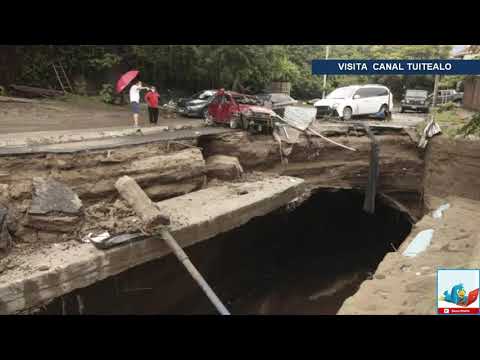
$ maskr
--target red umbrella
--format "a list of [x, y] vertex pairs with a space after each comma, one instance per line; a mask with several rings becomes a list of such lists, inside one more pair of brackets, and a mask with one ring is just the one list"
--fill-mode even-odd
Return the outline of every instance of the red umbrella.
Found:
[[118, 81], [117, 80], [116, 91], [119, 93], [126, 88], [133, 79], [138, 76], [139, 72], [140, 71], [134, 70], [132, 70], [122, 75]]

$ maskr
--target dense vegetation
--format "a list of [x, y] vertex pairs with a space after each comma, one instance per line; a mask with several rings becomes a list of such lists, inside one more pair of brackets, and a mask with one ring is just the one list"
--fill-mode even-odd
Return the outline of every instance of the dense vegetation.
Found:
[[[83, 45], [65, 46], [44, 45], [40, 46], [0, 46], [0, 71], [9, 71], [0, 81], [1, 86], [14, 82], [35, 86], [56, 86], [56, 80], [50, 64], [54, 61], [62, 61], [69, 75], [76, 78], [82, 74], [86, 82], [95, 83], [98, 92], [105, 83], [113, 83], [113, 79], [122, 71], [135, 68], [140, 70], [142, 79], [148, 83], [155, 84], [161, 89], [177, 89], [189, 92], [205, 88], [215, 88], [222, 87], [254, 92], [264, 89], [272, 81], [280, 80], [292, 82], [292, 95], [301, 99], [306, 99], [320, 96], [322, 92], [322, 76], [311, 76], [311, 60], [325, 57], [326, 46], [322, 45], [121, 45], [113, 46]], [[393, 45], [389, 46], [361, 45], [336, 45], [330, 47], [330, 58], [345, 59], [418, 59], [447, 58], [452, 46], [423, 45], [407, 46]], [[327, 91], [339, 86], [355, 83], [380, 83], [389, 86], [395, 95], [399, 97], [405, 88], [422, 88], [430, 90], [433, 88], [433, 76], [328, 76]], [[454, 87], [461, 78], [455, 77], [444, 77], [440, 86]], [[118, 72], [109, 78], [105, 74], [114, 69]], [[76, 87], [86, 86], [80, 81], [75, 81]]]

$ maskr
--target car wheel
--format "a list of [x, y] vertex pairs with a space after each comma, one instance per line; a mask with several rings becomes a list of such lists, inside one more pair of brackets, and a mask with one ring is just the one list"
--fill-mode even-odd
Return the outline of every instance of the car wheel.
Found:
[[404, 113], [405, 111], [403, 107], [400, 108], [400, 113]]
[[384, 120], [385, 120], [389, 119], [390, 115], [388, 110], [388, 106], [386, 105], [382, 105], [382, 107], [380, 109], [380, 113], [383, 113], [384, 115]]
[[343, 109], [342, 118], [344, 121], [348, 121], [351, 120], [352, 116], [352, 109], [350, 107], [346, 107]]

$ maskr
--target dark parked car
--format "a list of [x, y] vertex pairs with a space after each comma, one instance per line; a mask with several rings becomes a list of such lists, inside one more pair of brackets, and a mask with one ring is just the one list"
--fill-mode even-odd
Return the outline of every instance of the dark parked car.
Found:
[[[453, 102], [459, 104], [463, 103], [463, 97], [464, 93], [462, 92], [457, 92], [456, 90], [452, 89], [447, 89], [443, 90], [439, 90], [437, 94], [437, 105], [439, 104], [443, 104], [449, 102]], [[433, 93], [429, 95], [429, 100], [431, 104], [433, 101]]]
[[215, 97], [217, 90], [204, 90], [194, 94], [190, 97], [181, 99], [177, 102], [177, 112], [180, 114], [191, 117], [199, 117], [206, 118], [208, 111], [208, 106]]
[[283, 93], [265, 93], [256, 95], [259, 99], [263, 101], [264, 106], [270, 108], [280, 115], [283, 115], [283, 111], [286, 106], [295, 105], [299, 102], [288, 95]]
[[418, 90], [408, 89], [405, 94], [405, 95], [401, 103], [400, 111], [402, 114], [405, 110], [409, 110], [418, 112], [418, 111], [422, 112], [427, 113], [429, 109], [430, 102], [428, 98], [428, 92], [425, 90]]

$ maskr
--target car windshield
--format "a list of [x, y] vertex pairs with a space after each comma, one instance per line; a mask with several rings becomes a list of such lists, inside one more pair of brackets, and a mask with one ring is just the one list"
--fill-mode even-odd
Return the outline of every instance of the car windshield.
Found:
[[417, 97], [426, 98], [428, 93], [426, 92], [428, 91], [420, 90], [407, 90], [406, 95], [408, 97]]
[[335, 90], [329, 94], [328, 94], [326, 98], [329, 99], [343, 99], [350, 98], [355, 90], [355, 88], [351, 87], [343, 87]]

